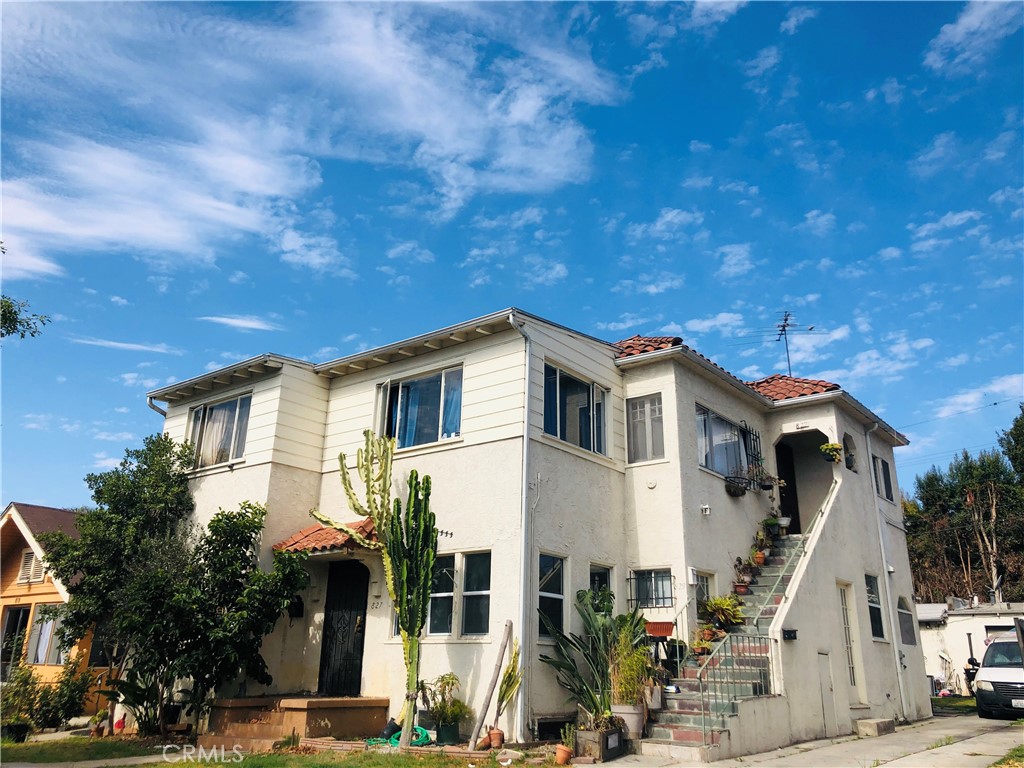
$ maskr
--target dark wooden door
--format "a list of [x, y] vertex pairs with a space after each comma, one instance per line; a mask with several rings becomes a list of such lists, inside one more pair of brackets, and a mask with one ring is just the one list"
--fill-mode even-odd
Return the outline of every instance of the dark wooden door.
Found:
[[779, 478], [784, 481], [785, 485], [779, 488], [779, 515], [792, 518], [788, 533], [797, 534], [802, 533], [797, 492], [794, 453], [791, 448], [787, 445], [781, 443], [776, 446], [776, 464]]
[[369, 580], [369, 570], [356, 560], [330, 563], [324, 614], [323, 634], [318, 692], [323, 695], [338, 696], [359, 696], [361, 689], [361, 673]]

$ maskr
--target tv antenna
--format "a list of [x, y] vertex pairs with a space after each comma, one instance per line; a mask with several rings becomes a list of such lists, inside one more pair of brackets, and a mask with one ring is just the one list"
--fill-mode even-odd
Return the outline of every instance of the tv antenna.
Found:
[[[788, 343], [789, 329], [794, 327], [793, 317], [791, 311], [784, 311], [782, 321], [775, 326], [778, 332], [776, 340], [784, 340], [786, 352], [788, 375], [792, 378], [792, 371], [789, 345]], [[811, 325], [806, 328], [807, 331], [813, 331], [815, 326]]]

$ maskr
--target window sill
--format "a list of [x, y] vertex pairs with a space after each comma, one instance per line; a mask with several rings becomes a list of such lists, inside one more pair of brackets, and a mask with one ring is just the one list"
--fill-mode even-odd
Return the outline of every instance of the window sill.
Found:
[[873, 642], [881, 644], [890, 645], [891, 641], [887, 638], [881, 638], [872, 636]]
[[459, 447], [464, 444], [464, 439], [461, 434], [459, 437], [448, 438], [434, 442], [416, 445], [403, 448], [396, 448], [394, 453], [395, 457], [401, 457], [412, 456]]
[[[421, 636], [420, 643], [427, 645], [462, 644], [470, 645], [479, 644], [490, 643], [491, 639], [490, 635], [486, 635], [457, 637], [449, 635], [434, 635], [432, 636]], [[401, 644], [401, 637], [397, 636], [392, 636], [385, 642], [388, 644]]]
[[192, 469], [186, 474], [190, 479], [203, 476], [233, 471], [237, 468], [242, 467], [247, 463], [244, 457], [233, 461]]
[[640, 461], [629, 463], [627, 463], [627, 468], [629, 469], [646, 467], [672, 463], [668, 458], [659, 458], [644, 461]]
[[558, 448], [573, 455], [615, 468], [616, 462], [611, 458], [603, 454], [592, 451], [578, 446], [548, 433], [542, 432], [542, 440], [546, 443]]

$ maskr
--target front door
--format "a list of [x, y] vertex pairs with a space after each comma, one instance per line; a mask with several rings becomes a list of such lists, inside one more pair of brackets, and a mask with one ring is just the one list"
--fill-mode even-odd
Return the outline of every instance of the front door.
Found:
[[780, 442], [776, 447], [776, 462], [779, 478], [785, 483], [779, 487], [779, 515], [791, 517], [789, 529], [789, 534], [798, 534], [802, 532], [796, 486], [796, 479], [794, 455], [791, 447]]
[[818, 660], [818, 671], [823, 719], [824, 735], [828, 737], [836, 736], [838, 732], [838, 722], [835, 705], [834, 693], [829, 654], [819, 652], [817, 656]]
[[321, 695], [340, 696], [359, 696], [361, 689], [361, 672], [369, 579], [369, 571], [362, 563], [350, 560], [330, 563], [324, 614], [323, 633], [318, 691]]

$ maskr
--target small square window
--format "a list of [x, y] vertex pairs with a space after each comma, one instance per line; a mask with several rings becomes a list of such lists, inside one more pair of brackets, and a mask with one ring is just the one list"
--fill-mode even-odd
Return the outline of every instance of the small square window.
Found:
[[673, 603], [671, 569], [658, 569], [656, 570], [642, 570], [634, 571], [630, 581], [630, 608], [637, 607], [644, 608], [671, 607]]

